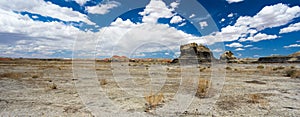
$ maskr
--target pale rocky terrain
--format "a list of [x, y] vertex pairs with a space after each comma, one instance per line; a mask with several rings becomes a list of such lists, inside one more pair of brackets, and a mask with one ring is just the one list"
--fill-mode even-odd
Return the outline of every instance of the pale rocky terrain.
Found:
[[[89, 116], [112, 116], [111, 113], [115, 116], [188, 116], [195, 117], [200, 116], [227, 117], [236, 116], [296, 116], [300, 115], [300, 78], [294, 78], [286, 77], [286, 71], [293, 69], [299, 70], [300, 64], [293, 63], [293, 64], [284, 63], [278, 64], [229, 64], [197, 65], [185, 66], [156, 63], [110, 63], [90, 61], [77, 61], [72, 64], [72, 61], [54, 61], [24, 60], [0, 61], [0, 116]], [[195, 96], [197, 88], [197, 79], [209, 79], [212, 83], [203, 97]], [[145, 99], [145, 97], [155, 93], [162, 94], [163, 98], [155, 107], [149, 108], [149, 104]]]

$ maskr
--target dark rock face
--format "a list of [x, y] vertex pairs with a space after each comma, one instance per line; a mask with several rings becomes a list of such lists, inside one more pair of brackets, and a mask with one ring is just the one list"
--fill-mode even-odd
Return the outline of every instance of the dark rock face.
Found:
[[263, 63], [284, 63], [288, 61], [288, 60], [292, 58], [293, 57], [283, 56], [272, 56], [270, 57], [260, 57], [258, 60], [258, 62]]
[[179, 62], [183, 64], [196, 64], [204, 62], [212, 62], [210, 61], [214, 60], [213, 54], [210, 50], [210, 49], [202, 45], [199, 45], [195, 43], [191, 43], [189, 44], [181, 45], [180, 48], [181, 53], [179, 58]]

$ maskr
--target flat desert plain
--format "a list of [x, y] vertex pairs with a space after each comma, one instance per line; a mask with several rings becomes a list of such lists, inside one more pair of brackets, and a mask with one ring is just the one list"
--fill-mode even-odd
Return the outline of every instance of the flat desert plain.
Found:
[[300, 64], [292, 63], [246, 64], [239, 64], [235, 63], [225, 64], [205, 64], [184, 66], [177, 64], [141, 62], [111, 62], [113, 63], [104, 62], [79, 60], [75, 61], [67, 60], [56, 60], [52, 61], [38, 60], [16, 59], [18, 60], [0, 61], [0, 115], [3, 116], [127, 116], [187, 116], [191, 117], [206, 116], [220, 117], [227, 116], [229, 117], [234, 116], [300, 116], [300, 85], [299, 72]]

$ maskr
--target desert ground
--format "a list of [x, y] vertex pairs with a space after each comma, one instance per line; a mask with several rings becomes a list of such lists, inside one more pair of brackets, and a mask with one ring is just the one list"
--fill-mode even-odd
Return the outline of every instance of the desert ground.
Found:
[[184, 66], [176, 64], [162, 63], [138, 62], [101, 62], [89, 60], [80, 60], [73, 62], [70, 60], [52, 61], [17, 59], [19, 60], [0, 61], [0, 115], [5, 116], [112, 116], [186, 116], [190, 117], [207, 116], [219, 117], [228, 116], [285, 116], [300, 116], [300, 81], [299, 74], [300, 64], [295, 63], [241, 64], [235, 63], [217, 64], [207, 64]]

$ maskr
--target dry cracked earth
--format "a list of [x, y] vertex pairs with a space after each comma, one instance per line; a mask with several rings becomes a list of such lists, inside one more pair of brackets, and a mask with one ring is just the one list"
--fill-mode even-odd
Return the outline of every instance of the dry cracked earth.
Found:
[[[198, 65], [184, 66], [159, 63], [110, 63], [90, 61], [78, 61], [74, 63], [71, 61], [48, 61], [19, 59], [21, 60], [4, 61], [0, 61], [0, 116], [108, 116], [187, 116], [191, 117], [206, 116], [220, 117], [227, 116], [300, 116], [300, 78], [295, 78], [287, 77], [288, 71], [292, 69], [299, 70], [300, 64], [275, 63], [277, 64], [230, 64]], [[200, 83], [200, 79], [206, 79], [207, 81], [203, 91], [199, 89]]]

